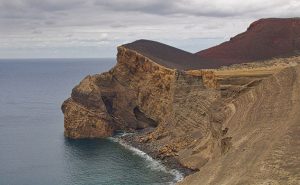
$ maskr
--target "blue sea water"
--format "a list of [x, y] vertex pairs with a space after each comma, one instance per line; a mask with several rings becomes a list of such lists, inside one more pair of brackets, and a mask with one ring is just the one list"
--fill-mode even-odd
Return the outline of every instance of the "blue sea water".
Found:
[[70, 96], [71, 89], [86, 75], [98, 73], [109, 70], [116, 62], [112, 59], [28, 59], [8, 60], [0, 59], [0, 185], [120, 185], [167, 184], [174, 181], [175, 172], [167, 170], [142, 152], [118, 142], [114, 139], [76, 140], [70, 140], [63, 137], [63, 115], [60, 109], [63, 100]]

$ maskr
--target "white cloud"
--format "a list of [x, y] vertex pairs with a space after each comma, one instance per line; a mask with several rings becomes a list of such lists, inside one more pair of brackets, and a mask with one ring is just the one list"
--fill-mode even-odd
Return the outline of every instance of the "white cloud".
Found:
[[72, 50], [77, 51], [83, 48], [80, 53], [81, 57], [98, 56], [115, 56], [115, 46], [142, 38], [165, 42], [193, 52], [223, 41], [236, 34], [245, 30], [250, 23], [261, 17], [281, 17], [300, 16], [300, 0], [251, 0], [247, 1], [235, 0], [141, 0], [47, 0], [0, 0], [0, 58], [7, 57], [18, 57], [22, 47], [22, 56], [33, 57], [49, 57], [60, 57], [69, 53], [68, 57], [72, 57]]

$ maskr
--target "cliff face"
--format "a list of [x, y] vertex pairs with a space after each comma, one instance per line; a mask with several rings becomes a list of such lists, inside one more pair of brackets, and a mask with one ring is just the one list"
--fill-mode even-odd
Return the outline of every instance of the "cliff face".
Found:
[[[149, 127], [157, 127], [159, 129], [170, 121], [175, 115], [176, 107], [173, 105], [187, 94], [194, 95], [200, 89], [209, 100], [213, 101], [218, 93], [210, 87], [216, 87], [216, 80], [212, 72], [203, 72], [196, 75], [192, 75], [183, 71], [167, 68], [156, 63], [150, 59], [130, 49], [123, 47], [118, 47], [117, 65], [108, 72], [98, 75], [88, 76], [73, 89], [71, 98], [65, 101], [62, 107], [65, 117], [65, 135], [68, 137], [78, 138], [105, 137], [112, 135], [114, 130], [132, 130], [141, 129]], [[95, 115], [97, 115], [97, 119], [93, 120]]]
[[[99, 138], [112, 136], [116, 130], [131, 131], [142, 131], [130, 136], [130, 140], [152, 153], [154, 157], [162, 159], [176, 159], [181, 165], [194, 170], [199, 171], [185, 178], [182, 184], [298, 184], [300, 180], [299, 148], [300, 116], [296, 113], [300, 112], [300, 69], [299, 65], [300, 57], [293, 57], [255, 63], [241, 64], [215, 69], [202, 69], [209, 65], [213, 68], [218, 67], [219, 63], [206, 63], [194, 65], [195, 57], [188, 53], [167, 46], [146, 41], [140, 41], [118, 47], [117, 65], [109, 71], [104, 73], [86, 77], [73, 90], [70, 98], [63, 103], [62, 108], [65, 118], [65, 136], [72, 138]], [[167, 51], [166, 55], [162, 53], [156, 50]]]
[[[133, 50], [123, 47], [118, 47], [118, 63], [111, 71], [102, 74], [86, 77], [80, 84], [73, 89], [71, 98], [65, 101], [62, 107], [65, 117], [65, 136], [73, 138], [82, 138], [105, 137], [111, 136], [115, 130], [121, 130], [132, 131], [147, 128], [153, 128], [153, 131], [140, 135], [135, 135], [134, 140], [155, 151], [157, 157], [164, 159], [170, 157], [176, 158], [183, 166], [200, 171], [186, 178], [182, 184], [196, 184], [200, 181], [206, 184], [221, 184], [228, 181], [231, 185], [243, 182], [257, 183], [268, 177], [270, 182], [296, 182], [296, 173], [299, 168], [298, 158], [293, 157], [299, 150], [298, 145], [293, 145], [299, 142], [298, 133], [299, 124], [296, 112], [299, 110], [299, 67], [289, 67], [296, 66], [299, 58], [287, 59], [283, 62], [275, 62], [263, 65], [259, 64], [245, 67], [245, 65], [215, 70], [202, 70], [180, 71], [162, 66]], [[283, 178], [288, 173], [290, 179]], [[237, 174], [228, 176], [227, 172]], [[206, 178], [208, 173], [211, 178]]]
[[150, 133], [135, 136], [134, 140], [155, 151], [157, 157], [162, 158], [175, 157], [183, 166], [200, 171], [186, 178], [182, 184], [199, 184], [199, 180], [205, 184], [221, 184], [225, 182], [231, 184], [280, 183], [287, 182], [294, 184], [298, 183], [299, 159], [296, 153], [300, 151], [299, 144], [299, 124], [300, 118], [297, 113], [300, 109], [299, 79], [300, 69], [297, 64], [300, 60], [296, 58], [287, 59], [264, 64], [250, 64], [215, 70], [202, 70], [180, 71], [162, 66], [137, 52], [124, 47], [118, 47], [118, 63], [113, 69], [100, 75], [88, 76], [73, 89], [71, 98], [65, 101], [62, 107], [65, 117], [65, 136], [73, 138], [80, 138], [107, 137], [112, 135], [115, 130], [121, 130], [132, 131], [145, 128], [154, 128]]
[[[200, 71], [196, 74], [167, 68], [162, 66], [132, 50], [124, 47], [118, 47], [118, 63], [113, 69], [106, 73], [100, 75], [88, 76], [77, 86], [73, 90], [71, 98], [65, 101], [62, 107], [65, 117], [65, 136], [73, 138], [80, 138], [103, 137], [111, 136], [114, 130], [133, 130], [151, 127], [156, 129], [149, 134], [136, 139], [156, 149], [158, 154], [163, 158], [167, 156], [178, 156], [183, 165], [194, 169], [206, 163], [209, 159], [213, 157], [212, 153], [219, 148], [222, 144], [224, 136], [220, 123], [223, 117], [214, 113], [211, 109], [216, 109], [215, 105], [219, 104], [218, 100], [221, 96], [220, 91], [216, 90], [217, 84], [214, 74], [210, 71]], [[190, 145], [189, 149], [185, 148]], [[198, 162], [194, 162], [197, 158]]]
[[[77, 86], [73, 90], [71, 98], [65, 102], [62, 107], [65, 117], [65, 135], [69, 137], [79, 138], [102, 137], [112, 136], [114, 130], [129, 130], [142, 129], [150, 126], [155, 127], [164, 120], [169, 108], [171, 99], [171, 85], [175, 78], [175, 70], [168, 69], [152, 62], [148, 59], [140, 55], [133, 51], [120, 47], [118, 54], [118, 63], [113, 69], [106, 73], [87, 77]], [[101, 123], [95, 124], [90, 124], [94, 122], [91, 118], [90, 113], [94, 113], [98, 115], [102, 115], [101, 119]], [[80, 122], [89, 129], [82, 129], [77, 122]], [[99, 132], [93, 133], [95, 131], [94, 127], [99, 128]], [[78, 116], [77, 112], [88, 112]], [[101, 131], [102, 126], [108, 129]]]

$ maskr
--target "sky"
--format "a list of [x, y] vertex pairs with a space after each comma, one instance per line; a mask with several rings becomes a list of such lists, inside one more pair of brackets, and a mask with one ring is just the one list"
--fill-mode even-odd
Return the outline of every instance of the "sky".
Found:
[[228, 40], [235, 35], [246, 30], [250, 23], [260, 18], [277, 17], [300, 17], [300, 0], [184, 0], [0, 0], [0, 58], [108, 58], [115, 57], [117, 46], [140, 39], [147, 39], [162, 42], [193, 53]]

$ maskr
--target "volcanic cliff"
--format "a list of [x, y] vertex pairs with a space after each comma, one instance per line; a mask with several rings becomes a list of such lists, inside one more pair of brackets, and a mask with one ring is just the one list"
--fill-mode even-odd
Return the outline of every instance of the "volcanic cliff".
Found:
[[[298, 184], [300, 180], [299, 174], [300, 168], [300, 117], [298, 113], [300, 109], [300, 57], [295, 56], [299, 50], [297, 43], [299, 37], [300, 19], [266, 19], [252, 24], [247, 32], [228, 42], [207, 50], [199, 55], [189, 53], [167, 45], [153, 41], [141, 40], [118, 47], [117, 64], [109, 71], [104, 73], [86, 77], [73, 89], [71, 97], [63, 103], [62, 108], [65, 118], [65, 136], [72, 138], [96, 138], [112, 136], [116, 130], [120, 130], [137, 133], [129, 136], [124, 136], [124, 140], [148, 152], [153, 156], [162, 160], [172, 159], [177, 161], [183, 166], [196, 172], [188, 176], [180, 183], [185, 184]], [[270, 32], [269, 25], [276, 25], [277, 30], [294, 30], [295, 34], [279, 34], [287, 37], [295, 43], [288, 51], [281, 52], [277, 47], [270, 53], [253, 58], [254, 53], [241, 59], [242, 54], [236, 55], [230, 54], [222, 60], [221, 55], [204, 55], [207, 51], [218, 52], [225, 48], [223, 54], [235, 48], [236, 43], [243, 45], [252, 46], [254, 42], [249, 43], [240, 38], [251, 33], [251, 37], [257, 38], [261, 33]], [[278, 56], [283, 58], [253, 61], [257, 59], [270, 59]], [[264, 43], [257, 43], [258, 47], [262, 46], [267, 47]], [[252, 63], [238, 64], [248, 60]], [[228, 64], [236, 64], [231, 66], [221, 67]], [[286, 25], [286, 21], [294, 24]]]

